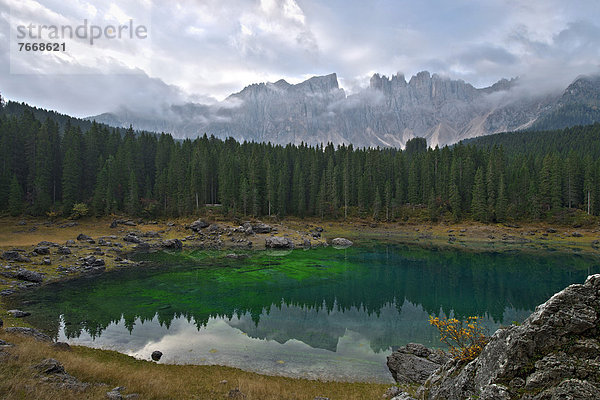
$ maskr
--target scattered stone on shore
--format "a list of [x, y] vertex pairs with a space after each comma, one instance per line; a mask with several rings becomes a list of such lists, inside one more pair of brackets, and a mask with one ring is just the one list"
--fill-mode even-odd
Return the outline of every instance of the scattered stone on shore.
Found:
[[557, 233], [557, 230], [553, 228], [547, 228], [546, 231], [548, 233]]
[[282, 249], [293, 249], [294, 247], [293, 241], [286, 237], [272, 236], [274, 237], [269, 237], [265, 239], [265, 245], [267, 248]]
[[598, 307], [600, 303], [600, 274], [589, 276], [584, 284], [574, 284], [551, 297], [548, 301], [536, 308], [535, 312], [520, 325], [498, 329], [478, 357], [467, 364], [452, 360], [433, 374], [417, 392], [422, 399], [462, 398], [499, 399], [575, 399], [579, 400], [600, 398], [600, 339]]
[[167, 239], [163, 241], [162, 240], [161, 246], [167, 249], [176, 250], [181, 250], [183, 246], [182, 242], [178, 239]]
[[40, 273], [24, 269], [20, 269], [16, 272], [15, 277], [17, 279], [36, 283], [40, 283], [44, 281], [44, 276]]
[[431, 374], [450, 359], [447, 354], [441, 351], [433, 351], [421, 344], [415, 343], [410, 343], [400, 348], [387, 357], [387, 366], [396, 382], [403, 384], [423, 384]]
[[349, 247], [353, 245], [353, 242], [345, 238], [334, 238], [331, 242], [332, 246], [336, 247], [337, 248], [345, 248]]
[[159, 361], [161, 358], [163, 354], [161, 351], [155, 350], [157, 351], [153, 351], [151, 355], [151, 359], [154, 361]]
[[128, 232], [123, 238], [124, 241], [127, 242], [132, 243], [139, 244], [143, 242], [143, 240], [138, 237], [135, 233], [131, 232]]
[[116, 400], [121, 399], [138, 399], [140, 398], [139, 394], [135, 393], [124, 395], [121, 392], [125, 390], [125, 387], [115, 387], [115, 388], [108, 392], [106, 394], [107, 399], [112, 399]]
[[33, 252], [38, 255], [48, 255], [50, 254], [50, 250], [49, 247], [45, 246], [38, 246], [33, 249]]
[[61, 255], [65, 255], [72, 254], [72, 252], [69, 248], [65, 246], [62, 246], [57, 249], [57, 254]]
[[9, 327], [4, 329], [6, 333], [16, 334], [33, 337], [35, 339], [41, 341], [52, 342], [52, 339], [48, 336], [42, 333], [37, 330], [32, 328], [20, 327]]
[[0, 317], [0, 328], [4, 327], [3, 326], [3, 321]]
[[2, 257], [4, 260], [9, 261], [20, 262], [24, 262], [26, 263], [31, 262], [31, 259], [23, 255], [18, 251], [14, 250], [11, 250], [3, 252]]
[[234, 388], [236, 389], [231, 389], [228, 394], [228, 398], [233, 399], [242, 399], [246, 398], [246, 395], [242, 392], [241, 392], [239, 388]]
[[37, 370], [41, 377], [43, 382], [49, 383], [64, 389], [76, 391], [85, 391], [89, 386], [89, 384], [81, 382], [71, 375], [66, 372], [64, 366], [57, 360], [51, 358], [42, 360], [42, 362], [31, 367], [32, 369]]
[[76, 239], [79, 241], [88, 241], [93, 240], [90, 236], [86, 235], [87, 234], [80, 233], [77, 237]]
[[10, 314], [15, 318], [22, 318], [31, 315], [31, 313], [16, 309], [12, 309], [14, 310], [9, 310], [6, 312]]
[[105, 267], [105, 262], [102, 258], [97, 258], [93, 255], [89, 255], [80, 259], [82, 263], [82, 266], [87, 269], [92, 269], [95, 271], [104, 271]]
[[209, 226], [210, 224], [205, 221], [201, 219], [198, 219], [190, 224], [189, 228], [196, 232], [199, 232], [200, 230], [205, 228]]
[[591, 244], [592, 248], [596, 249], [600, 249], [600, 240], [594, 240]]
[[584, 235], [579, 232], [576, 231], [572, 233], [572, 237], [584, 237], [582, 236]]
[[71, 351], [71, 348], [69, 344], [65, 342], [56, 342], [51, 344], [51, 347], [57, 350], [64, 351]]
[[70, 247], [76, 246], [76, 242], [73, 240], [70, 239], [65, 242], [65, 246]]
[[256, 233], [261, 234], [270, 233], [272, 229], [273, 228], [269, 225], [261, 222], [262, 223], [257, 223], [252, 225], [252, 230]]
[[115, 220], [111, 221], [111, 222], [109, 226], [109, 228], [113, 229], [118, 227], [118, 224], [116, 220]]

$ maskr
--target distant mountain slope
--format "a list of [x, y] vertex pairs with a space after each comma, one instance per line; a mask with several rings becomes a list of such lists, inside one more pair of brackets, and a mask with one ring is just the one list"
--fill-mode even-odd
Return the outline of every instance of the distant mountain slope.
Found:
[[192, 104], [166, 105], [161, 112], [144, 114], [131, 112], [124, 108], [116, 112], [103, 114], [92, 118], [110, 125], [126, 127], [132, 124], [136, 129], [171, 132], [177, 137], [194, 137], [207, 133], [221, 138], [232, 137], [240, 141], [244, 140], [285, 144], [351, 143], [357, 146], [401, 147], [412, 137], [425, 137], [431, 146], [456, 143], [461, 140], [500, 132], [530, 129], [553, 129], [599, 121], [600, 78], [580, 77], [562, 93], [548, 94], [524, 94], [517, 80], [502, 80], [489, 87], [479, 89], [461, 80], [453, 80], [425, 71], [414, 76], [407, 82], [403, 75], [394, 75], [390, 78], [373, 74], [369, 87], [349, 96], [339, 87], [336, 74], [314, 77], [295, 85], [282, 80], [272, 83], [253, 84], [215, 105]]

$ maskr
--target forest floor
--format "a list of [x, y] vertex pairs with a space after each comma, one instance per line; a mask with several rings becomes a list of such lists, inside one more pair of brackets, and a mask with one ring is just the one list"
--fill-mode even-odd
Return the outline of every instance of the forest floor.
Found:
[[[157, 221], [121, 220], [111, 228], [114, 218], [86, 218], [78, 221], [62, 220], [51, 221], [33, 218], [0, 218], [0, 254], [14, 249], [30, 260], [23, 262], [0, 260], [0, 315], [5, 327], [28, 326], [24, 321], [8, 314], [2, 295], [38, 285], [18, 278], [16, 274], [23, 269], [41, 274], [45, 283], [113, 269], [138, 265], [126, 258], [141, 244], [123, 240], [127, 236], [134, 236], [154, 248], [163, 248], [169, 239], [181, 239], [183, 249], [208, 248], [234, 252], [238, 249], [265, 249], [265, 238], [272, 235], [288, 237], [296, 246], [322, 246], [337, 237], [345, 237], [360, 245], [379, 243], [397, 243], [456, 248], [468, 251], [556, 251], [578, 254], [600, 254], [600, 224], [596, 222], [582, 226], [535, 223], [522, 224], [438, 223], [378, 223], [368, 220], [334, 221], [288, 218], [283, 221], [262, 219], [277, 231], [267, 234], [248, 234], [238, 227], [244, 223], [210, 215], [206, 219], [211, 225], [196, 233], [188, 228], [193, 218]], [[0, 398], [80, 398], [82, 394], [47, 380], [42, 382], [30, 366], [46, 358], [57, 358], [69, 373], [82, 381], [95, 384], [87, 388], [85, 398], [104, 398], [112, 386], [127, 386], [126, 392], [140, 393], [141, 398], [225, 398], [236, 395], [236, 387], [249, 399], [312, 399], [319, 396], [331, 398], [357, 399], [380, 398], [387, 385], [372, 383], [327, 382], [267, 376], [225, 367], [211, 366], [183, 366], [165, 365], [139, 360], [117, 353], [74, 346], [71, 351], [62, 352], [46, 344], [35, 343], [30, 339], [7, 334], [0, 329], [0, 338], [17, 345], [0, 349]], [[92, 268], [83, 260], [90, 256], [104, 260], [102, 268]], [[35, 254], [34, 249], [39, 246], [48, 247], [51, 254]], [[68, 247], [71, 254], [58, 255], [58, 249]], [[92, 240], [76, 240], [79, 234], [88, 235]]]

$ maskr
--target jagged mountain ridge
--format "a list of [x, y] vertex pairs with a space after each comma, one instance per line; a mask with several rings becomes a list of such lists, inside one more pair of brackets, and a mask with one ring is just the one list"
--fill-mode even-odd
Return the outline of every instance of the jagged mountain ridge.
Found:
[[[131, 112], [125, 108], [113, 113], [107, 113], [91, 118], [110, 125], [127, 127], [131, 124], [137, 129], [172, 133], [177, 137], [195, 137], [205, 133], [223, 138], [232, 137], [240, 141], [244, 140], [285, 144], [351, 143], [356, 146], [386, 146], [403, 147], [407, 140], [417, 136], [426, 138], [431, 146], [451, 144], [463, 139], [501, 132], [532, 128], [551, 129], [560, 120], [563, 110], [579, 109], [579, 104], [586, 106], [586, 122], [600, 120], [600, 112], [593, 114], [600, 104], [600, 78], [580, 77], [562, 92], [538, 95], [525, 94], [518, 90], [519, 79], [502, 79], [490, 87], [477, 88], [461, 80], [454, 80], [424, 71], [414, 76], [407, 82], [403, 75], [397, 74], [390, 77], [374, 74], [368, 87], [348, 96], [339, 86], [336, 74], [314, 77], [295, 85], [282, 80], [272, 83], [252, 84], [214, 105], [190, 103], [182, 105], [168, 105], [157, 114], [143, 114]], [[576, 125], [579, 112], [567, 122]]]

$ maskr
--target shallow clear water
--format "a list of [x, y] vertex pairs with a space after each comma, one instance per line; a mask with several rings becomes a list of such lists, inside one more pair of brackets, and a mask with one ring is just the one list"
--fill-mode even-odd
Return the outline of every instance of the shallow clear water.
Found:
[[600, 272], [600, 263], [597, 258], [551, 253], [480, 253], [390, 245], [338, 250], [331, 248], [282, 252], [249, 252], [244, 259], [232, 259], [219, 252], [187, 252], [139, 254], [136, 258], [151, 262], [149, 267], [118, 271], [100, 276], [49, 285], [11, 300], [32, 313], [29, 321], [59, 339], [70, 343], [115, 350], [148, 360], [152, 351], [159, 350], [165, 354], [160, 362], [227, 365], [268, 374], [339, 380], [391, 381], [384, 359], [393, 349], [409, 342], [419, 342], [431, 347], [441, 347], [437, 332], [427, 323], [428, 315], [465, 317], [479, 315], [491, 334], [500, 326], [523, 321], [535, 307], [569, 284], [583, 282], [588, 274]]

